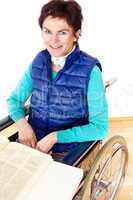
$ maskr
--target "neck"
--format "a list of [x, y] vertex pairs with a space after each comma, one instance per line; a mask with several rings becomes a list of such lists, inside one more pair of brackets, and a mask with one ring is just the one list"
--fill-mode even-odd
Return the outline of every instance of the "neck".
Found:
[[64, 66], [66, 59], [68, 56], [69, 55], [74, 51], [75, 47], [75, 45], [72, 50], [66, 55], [61, 57], [57, 57], [51, 56], [51, 60], [54, 67], [55, 66], [59, 68], [59, 69], [64, 67]]

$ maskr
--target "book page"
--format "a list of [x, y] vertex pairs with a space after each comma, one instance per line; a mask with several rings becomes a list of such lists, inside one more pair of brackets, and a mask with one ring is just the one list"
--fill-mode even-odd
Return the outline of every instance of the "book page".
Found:
[[71, 200], [73, 197], [83, 176], [83, 170], [81, 169], [70, 166], [54, 161], [50, 155], [42, 153], [38, 151], [26, 146], [19, 143], [13, 142], [9, 142], [0, 152], [0, 200], [38, 200], [36, 199], [43, 200]]
[[2, 150], [9, 144], [9, 140], [5, 137], [0, 134], [0, 152]]
[[[7, 147], [0, 151], [0, 199], [3, 200], [18, 200], [22, 198], [21, 197], [19, 198], [17, 197], [21, 194], [22, 197], [26, 196], [30, 192], [32, 187], [36, 184], [36, 180], [39, 180], [39, 178], [43, 173], [44, 175], [46, 171], [50, 165], [53, 161], [51, 156], [40, 152], [24, 145], [14, 142], [10, 142], [7, 146]], [[25, 199], [23, 198], [21, 199], [23, 200]]]
[[83, 177], [83, 170], [79, 168], [74, 167], [53, 161], [46, 172], [45, 175], [42, 175], [38, 183], [34, 189], [29, 193], [25, 199], [26, 200], [38, 200], [36, 199], [43, 200], [72, 200], [73, 197]]

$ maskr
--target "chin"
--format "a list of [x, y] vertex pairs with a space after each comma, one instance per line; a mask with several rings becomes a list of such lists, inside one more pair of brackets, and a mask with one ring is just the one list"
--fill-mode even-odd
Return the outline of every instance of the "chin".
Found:
[[60, 57], [65, 56], [65, 52], [62, 50], [64, 49], [54, 50], [50, 48], [47, 48], [48, 52], [49, 50], [50, 55], [54, 56], [55, 57]]

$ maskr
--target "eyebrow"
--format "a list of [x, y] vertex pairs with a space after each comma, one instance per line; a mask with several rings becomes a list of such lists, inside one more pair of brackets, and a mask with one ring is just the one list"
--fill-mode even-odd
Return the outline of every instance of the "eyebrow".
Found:
[[[70, 30], [66, 28], [67, 29], [62, 29], [57, 32], [68, 31], [69, 33]], [[47, 30], [50, 31], [52, 31], [46, 27], [42, 27], [42, 28]]]

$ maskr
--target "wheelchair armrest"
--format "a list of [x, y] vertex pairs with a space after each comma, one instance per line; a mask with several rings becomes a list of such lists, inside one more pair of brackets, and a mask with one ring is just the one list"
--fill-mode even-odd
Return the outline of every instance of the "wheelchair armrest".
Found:
[[[11, 141], [16, 141], [16, 140], [18, 136], [17, 128], [14, 122], [11, 118], [12, 117], [8, 116], [0, 120], [0, 134], [4, 135], [5, 136]], [[25, 115], [26, 117], [29, 113], [29, 107], [31, 106], [27, 105], [25, 107]]]
[[8, 127], [14, 123], [12, 119], [11, 120], [10, 116], [8, 116], [0, 120], [0, 131], [1, 131]]
[[[18, 136], [17, 128], [14, 122], [11, 118], [12, 117], [8, 116], [0, 120], [0, 134], [1, 134], [6, 137], [11, 141], [16, 141], [16, 140]], [[29, 105], [26, 105], [25, 108], [25, 115], [26, 117], [29, 113]]]
[[18, 133], [16, 125], [12, 119], [8, 116], [4, 118], [0, 121], [0, 134], [6, 137], [11, 141], [16, 141], [16, 140], [18, 137]]

